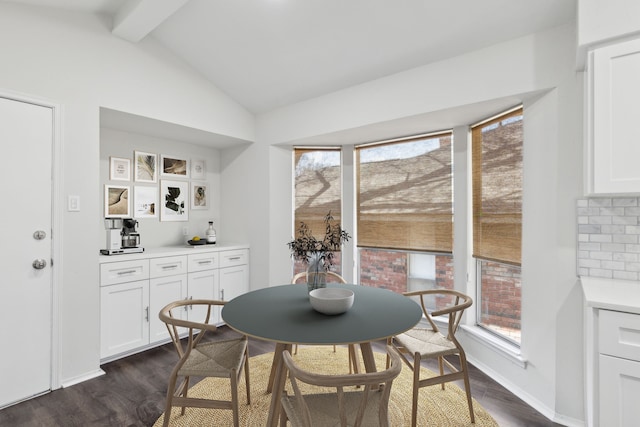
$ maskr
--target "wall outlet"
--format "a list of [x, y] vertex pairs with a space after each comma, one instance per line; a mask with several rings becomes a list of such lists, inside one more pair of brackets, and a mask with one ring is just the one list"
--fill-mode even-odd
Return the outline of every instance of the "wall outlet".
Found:
[[187, 226], [184, 226], [182, 230], [182, 232], [184, 236], [188, 236], [189, 235], [189, 231]]

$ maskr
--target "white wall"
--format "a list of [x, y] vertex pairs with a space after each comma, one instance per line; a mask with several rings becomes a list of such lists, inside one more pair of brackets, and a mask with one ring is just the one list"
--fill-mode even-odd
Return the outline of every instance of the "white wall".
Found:
[[3, 57], [0, 72], [0, 92], [43, 98], [62, 104], [62, 175], [58, 183], [61, 187], [60, 207], [66, 207], [67, 195], [80, 195], [81, 212], [54, 212], [62, 221], [63, 245], [55, 265], [60, 275], [59, 325], [60, 363], [60, 380], [64, 382], [98, 370], [99, 361], [99, 298], [97, 256], [105, 238], [101, 221], [102, 189], [100, 183], [100, 136], [99, 107], [106, 107], [249, 141], [254, 139], [254, 117], [150, 39], [135, 45], [110, 35], [110, 23], [103, 17], [0, 2], [0, 51]]
[[640, 16], [640, 2], [625, 0], [578, 0], [578, 46], [588, 46], [617, 38], [639, 33], [638, 17]]
[[[320, 142], [322, 135], [346, 133], [356, 128], [366, 129], [384, 121], [391, 127], [394, 120], [470, 105], [502, 97], [511, 97], [534, 92], [542, 94], [533, 99], [525, 98], [525, 173], [523, 242], [523, 325], [522, 351], [528, 362], [526, 368], [510, 363], [489, 347], [463, 336], [470, 358], [551, 418], [578, 425], [583, 420], [582, 339], [581, 295], [576, 284], [575, 200], [582, 195], [581, 76], [575, 72], [575, 26], [569, 25], [514, 40], [437, 63], [421, 67], [267, 113], [258, 117], [258, 143], [267, 145], [289, 143], [310, 138]], [[284, 215], [283, 203], [291, 206], [291, 177], [282, 173], [270, 173], [272, 192], [286, 191], [288, 196], [278, 196], [278, 203], [270, 206], [272, 232], [281, 232], [291, 225], [291, 214]], [[271, 285], [281, 278], [276, 272], [290, 267], [287, 252], [279, 250], [270, 253]], [[271, 167], [283, 168], [287, 165], [283, 155], [272, 159]], [[441, 130], [437, 126], [422, 131]], [[397, 128], [398, 135], [404, 135], [402, 128]], [[268, 237], [285, 239], [288, 235]], [[486, 111], [487, 116], [497, 111]]]
[[[105, 184], [114, 185], [126, 185], [130, 187], [130, 200], [133, 213], [134, 187], [156, 187], [160, 198], [156, 203], [156, 209], [160, 212], [162, 202], [160, 188], [161, 181], [166, 179], [159, 175], [157, 183], [141, 183], [132, 181], [109, 181], [109, 161], [111, 156], [130, 159], [133, 170], [134, 151], [141, 151], [156, 154], [159, 162], [162, 154], [169, 155], [178, 155], [188, 160], [199, 159], [205, 161], [206, 179], [197, 179], [167, 178], [171, 180], [189, 182], [203, 182], [207, 184], [208, 209], [199, 210], [191, 209], [191, 187], [189, 187], [189, 204], [188, 221], [161, 221], [160, 214], [155, 218], [138, 218], [138, 230], [141, 236], [141, 246], [148, 248], [164, 246], [175, 246], [184, 245], [187, 240], [196, 235], [203, 237], [209, 221], [214, 221], [214, 226], [218, 231], [218, 241], [228, 241], [223, 224], [220, 220], [220, 150], [199, 145], [107, 128], [102, 127], [100, 134], [100, 184], [102, 189]], [[104, 218], [104, 205], [99, 213], [99, 221]], [[102, 247], [106, 247], [106, 232], [102, 238]], [[188, 229], [187, 236], [182, 235], [184, 226]]]

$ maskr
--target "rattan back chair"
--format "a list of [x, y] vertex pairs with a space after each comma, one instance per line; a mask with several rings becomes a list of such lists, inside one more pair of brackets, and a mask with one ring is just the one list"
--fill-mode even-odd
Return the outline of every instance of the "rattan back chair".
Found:
[[[294, 394], [290, 395], [284, 392], [281, 398], [283, 412], [280, 426], [285, 426], [288, 419], [293, 427], [335, 426], [374, 427], [389, 427], [388, 405], [392, 382], [401, 373], [402, 364], [400, 356], [394, 348], [387, 346], [387, 350], [390, 360], [389, 366], [385, 371], [367, 373], [332, 375], [315, 373], [302, 369], [297, 365], [288, 351], [283, 351], [283, 360], [288, 372]], [[302, 393], [301, 383], [323, 388], [319, 393]], [[336, 389], [329, 393], [325, 388]]]
[[[472, 305], [472, 298], [456, 290], [439, 289], [405, 292], [405, 296], [418, 299], [430, 327], [417, 326], [404, 333], [389, 339], [388, 344], [394, 346], [400, 353], [405, 363], [412, 369], [413, 373], [412, 427], [416, 426], [417, 416], [418, 394], [420, 388], [438, 384], [444, 389], [445, 383], [462, 379], [464, 383], [471, 423], [475, 423], [466, 355], [455, 335], [465, 310]], [[437, 358], [439, 367], [439, 375], [431, 378], [420, 379], [420, 363], [422, 359]], [[447, 333], [440, 332], [433, 317], [446, 316], [447, 326]], [[453, 355], [459, 358], [460, 368], [458, 369], [443, 356]], [[429, 312], [427, 299], [435, 302], [436, 306], [435, 310]], [[443, 369], [446, 365], [448, 372]]]
[[[165, 323], [178, 354], [179, 360], [172, 371], [169, 379], [163, 427], [168, 427], [172, 406], [182, 406], [182, 416], [187, 406], [191, 407], [233, 410], [233, 426], [239, 426], [238, 397], [238, 382], [244, 368], [246, 386], [247, 404], [250, 404], [248, 340], [246, 336], [223, 340], [203, 341], [204, 336], [215, 332], [217, 328], [215, 324], [211, 323], [216, 307], [224, 305], [225, 301], [207, 300], [180, 300], [169, 304], [160, 311], [159, 317]], [[192, 377], [207, 377], [228, 378], [230, 382], [231, 401], [223, 401], [188, 397], [189, 382]], [[194, 321], [181, 319], [187, 306], [202, 307], [206, 313], [205, 318]], [[178, 377], [184, 378], [177, 386]], [[186, 341], [181, 339], [186, 333]]]

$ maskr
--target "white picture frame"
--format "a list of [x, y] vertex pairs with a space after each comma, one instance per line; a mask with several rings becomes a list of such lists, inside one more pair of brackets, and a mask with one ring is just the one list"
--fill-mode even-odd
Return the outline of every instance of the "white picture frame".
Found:
[[191, 179], [202, 180], [206, 178], [206, 173], [205, 160], [200, 159], [196, 159], [191, 161]]
[[133, 217], [137, 219], [146, 218], [158, 218], [158, 186], [134, 186], [134, 200]]
[[161, 157], [161, 165], [160, 163], [161, 176], [165, 177], [180, 178], [189, 178], [189, 169], [190, 165], [188, 159], [184, 159], [179, 156], [167, 155], [162, 154]]
[[131, 167], [131, 163], [130, 159], [126, 158], [116, 157], [110, 157], [110, 174], [109, 176], [110, 180], [126, 181], [130, 181]]
[[158, 162], [156, 154], [139, 151], [134, 151], [134, 181], [136, 182], [157, 183], [158, 175]]
[[188, 221], [189, 211], [189, 181], [161, 180], [160, 207], [160, 221]]
[[205, 210], [209, 209], [210, 191], [209, 185], [205, 182], [200, 182], [192, 181], [190, 190], [191, 196], [191, 209], [196, 210]]
[[130, 203], [129, 199], [130, 191], [130, 186], [110, 185], [104, 185], [104, 208], [105, 217], [121, 217], [123, 218], [130, 217]]

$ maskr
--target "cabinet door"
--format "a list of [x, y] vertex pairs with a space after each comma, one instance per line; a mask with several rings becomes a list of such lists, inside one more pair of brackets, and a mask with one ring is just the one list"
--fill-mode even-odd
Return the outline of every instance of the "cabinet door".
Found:
[[248, 278], [248, 265], [243, 265], [235, 267], [220, 268], [220, 300], [229, 301], [237, 296], [248, 292], [249, 285]]
[[170, 339], [165, 323], [159, 319], [159, 311], [166, 305], [174, 301], [186, 299], [187, 279], [187, 275], [183, 275], [155, 278], [150, 280], [150, 307], [149, 338], [151, 343]]
[[101, 359], [128, 351], [149, 344], [149, 280], [138, 281], [101, 287]]
[[[218, 286], [219, 274], [217, 269], [212, 269], [188, 274], [188, 299], [204, 299], [213, 300], [218, 299]], [[188, 320], [199, 321], [204, 321], [206, 314], [206, 310], [189, 307], [188, 316]], [[217, 307], [211, 316], [210, 323], [217, 323], [219, 319], [219, 310]]]
[[637, 122], [640, 115], [640, 107], [638, 103], [640, 96], [640, 39], [611, 45], [596, 49], [591, 55], [589, 74], [587, 131], [588, 137], [588, 192], [593, 194], [612, 193], [640, 193], [640, 169], [637, 162], [640, 157], [640, 128]]
[[615, 426], [628, 427], [637, 426], [640, 419], [640, 406], [637, 401], [640, 394], [640, 362], [637, 362], [615, 357], [600, 355], [599, 359], [600, 365], [600, 372], [599, 376], [600, 384], [599, 391], [600, 413], [600, 426]]

